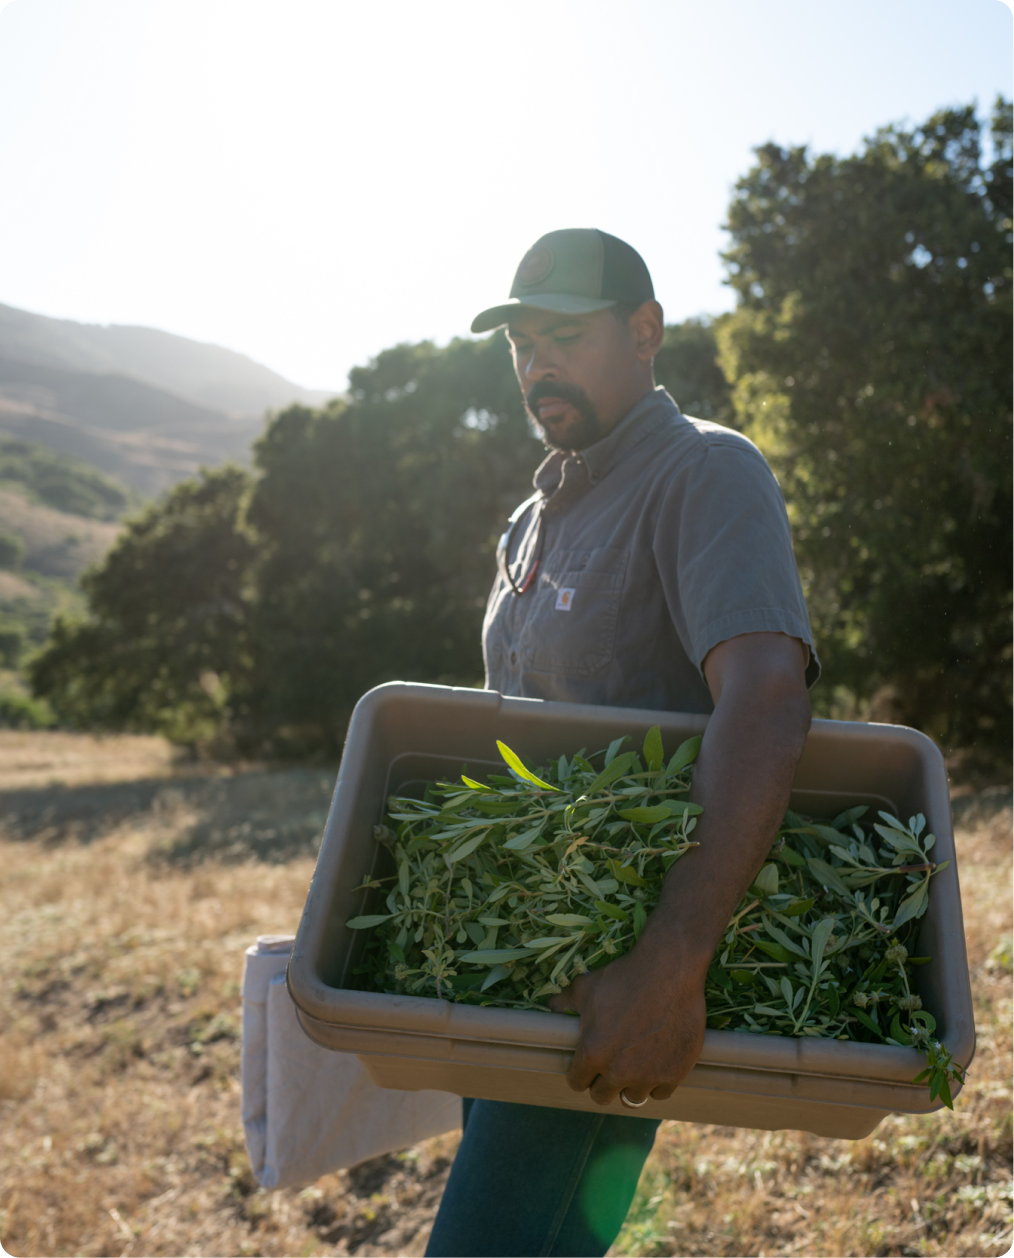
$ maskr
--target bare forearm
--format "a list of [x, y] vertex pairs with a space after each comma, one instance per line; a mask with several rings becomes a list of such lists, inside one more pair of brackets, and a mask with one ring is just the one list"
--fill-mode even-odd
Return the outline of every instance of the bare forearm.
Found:
[[684, 965], [703, 974], [735, 907], [763, 864], [788, 804], [792, 781], [809, 726], [810, 710], [805, 690], [801, 686], [778, 688], [777, 678], [772, 688], [733, 684], [723, 692], [706, 732], [695, 771], [692, 798], [704, 808], [695, 836], [700, 843], [670, 870], [660, 901], [642, 937], [642, 952], [678, 953]]
[[804, 745], [810, 714], [804, 676], [807, 649], [797, 640], [778, 633], [758, 633], [716, 645], [703, 665], [716, 705], [695, 768], [693, 797], [704, 809], [697, 832], [701, 845], [685, 854], [668, 873], [662, 895], [634, 949], [605, 967], [576, 978], [571, 987], [551, 1000], [552, 1008], [579, 1012], [582, 1037], [568, 1072], [569, 1085], [579, 1092], [587, 1087], [596, 1103], [609, 1104], [625, 1087], [628, 1105], [647, 1096], [664, 1101], [687, 1074], [700, 1054], [705, 1032], [704, 974], [735, 906], [763, 863], [787, 804], [795, 769]]

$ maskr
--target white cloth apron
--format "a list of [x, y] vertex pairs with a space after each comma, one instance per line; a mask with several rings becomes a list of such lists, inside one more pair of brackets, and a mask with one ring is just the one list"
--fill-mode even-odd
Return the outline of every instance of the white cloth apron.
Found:
[[280, 1188], [309, 1183], [328, 1173], [452, 1130], [461, 1126], [461, 1099], [453, 1094], [433, 1091], [410, 1092], [376, 1087], [354, 1055], [325, 1049], [309, 1039], [300, 1026], [284, 981], [293, 936], [262, 936], [246, 951], [243, 978], [242, 1115], [253, 1174], [264, 1188]]

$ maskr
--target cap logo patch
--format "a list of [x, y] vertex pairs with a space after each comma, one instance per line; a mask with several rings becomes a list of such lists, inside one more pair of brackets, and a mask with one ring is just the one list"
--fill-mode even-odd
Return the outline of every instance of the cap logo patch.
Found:
[[555, 263], [554, 257], [550, 249], [542, 243], [537, 243], [526, 254], [519, 265], [517, 273], [517, 281], [523, 285], [530, 286], [538, 283], [545, 279], [551, 272]]

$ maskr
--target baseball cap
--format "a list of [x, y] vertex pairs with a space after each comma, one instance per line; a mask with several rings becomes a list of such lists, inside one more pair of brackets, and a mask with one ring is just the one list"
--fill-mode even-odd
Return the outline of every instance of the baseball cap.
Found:
[[641, 257], [628, 243], [597, 229], [564, 229], [545, 234], [527, 251], [517, 269], [508, 300], [481, 312], [471, 323], [472, 333], [482, 333], [504, 325], [517, 309], [530, 308], [565, 314], [587, 314], [606, 309], [620, 302], [638, 306], [655, 297], [649, 271]]

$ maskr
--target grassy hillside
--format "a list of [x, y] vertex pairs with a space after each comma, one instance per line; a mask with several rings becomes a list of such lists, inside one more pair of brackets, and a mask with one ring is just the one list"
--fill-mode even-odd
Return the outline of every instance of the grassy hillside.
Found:
[[110, 521], [119, 519], [128, 509], [141, 505], [140, 496], [115, 480], [81, 462], [32, 443], [0, 436], [0, 490], [16, 486], [31, 499], [59, 511], [97, 520]]
[[23, 549], [18, 566], [21, 572], [74, 583], [83, 569], [103, 556], [112, 544], [119, 531], [117, 522], [93, 519], [77, 513], [60, 511], [35, 502], [16, 485], [7, 488], [0, 480], [0, 535], [7, 534], [20, 538]]
[[[256, 1187], [245, 1151], [240, 1114], [240, 983], [244, 949], [258, 934], [293, 932], [305, 898], [334, 774], [318, 768], [204, 770], [173, 763], [168, 745], [155, 738], [0, 732], [0, 1119], [0, 1241], [13, 1254], [421, 1255], [457, 1141], [457, 1132], [293, 1189], [270, 1192]], [[627, 1255], [995, 1255], [1010, 1249], [1010, 937], [1011, 893], [1010, 810], [985, 799], [966, 802], [956, 837], [980, 1047], [953, 1113], [889, 1119], [860, 1142], [681, 1123], [663, 1123], [628, 1223], [612, 1252]]]
[[128, 486], [143, 497], [154, 498], [204, 465], [212, 466], [225, 461], [248, 461], [250, 443], [261, 432], [261, 419], [238, 420], [135, 379], [115, 374], [94, 374], [0, 358], [0, 435], [37, 444], [87, 463]]
[[0, 725], [44, 722], [46, 711], [29, 699], [20, 671], [27, 657], [45, 641], [53, 616], [83, 613], [83, 600], [75, 584], [84, 568], [102, 558], [120, 531], [119, 517], [142, 502], [136, 492], [83, 463], [34, 444], [0, 436]]

